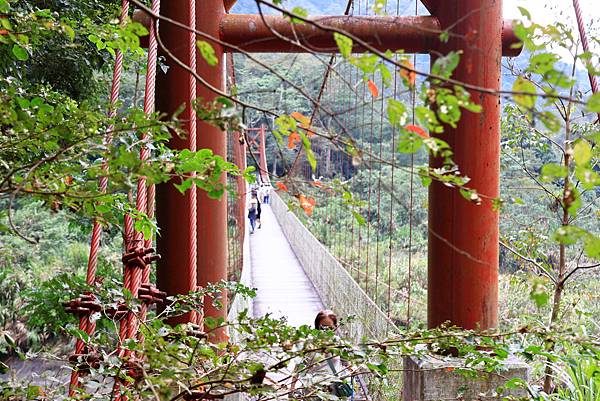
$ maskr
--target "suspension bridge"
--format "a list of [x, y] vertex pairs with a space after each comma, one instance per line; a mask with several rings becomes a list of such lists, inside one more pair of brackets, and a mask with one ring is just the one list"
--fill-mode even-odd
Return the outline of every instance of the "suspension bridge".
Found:
[[[351, 338], [380, 337], [395, 329], [391, 297], [399, 297], [410, 306], [411, 234], [405, 250], [396, 250], [391, 233], [398, 229], [393, 208], [384, 212], [380, 203], [386, 196], [391, 201], [399, 186], [411, 186], [407, 203], [410, 232], [414, 228], [412, 191], [415, 172], [412, 161], [401, 166], [393, 159], [385, 176], [381, 157], [385, 146], [395, 151], [396, 143], [384, 144], [383, 134], [393, 129], [382, 115], [386, 99], [402, 99], [413, 106], [406, 122], [414, 124], [416, 57], [410, 65], [388, 57], [393, 73], [391, 89], [383, 90], [385, 76], [373, 73], [368, 83], [350, 63], [336, 56], [340, 49], [334, 31], [351, 39], [350, 54], [370, 53], [386, 57], [386, 51], [431, 55], [432, 60], [454, 51], [463, 52], [452, 78], [462, 83], [483, 111], [478, 113], [465, 112], [456, 127], [446, 127], [445, 138], [454, 151], [454, 160], [484, 197], [481, 206], [465, 200], [457, 190], [435, 181], [430, 185], [428, 197], [428, 297], [426, 309], [430, 328], [448, 322], [461, 327], [486, 329], [497, 326], [499, 237], [498, 212], [492, 204], [499, 191], [500, 117], [500, 72], [502, 56], [517, 56], [520, 50], [510, 21], [503, 21], [501, 0], [422, 0], [429, 15], [400, 15], [399, 3], [389, 6], [382, 15], [374, 15], [369, 1], [349, 1], [344, 15], [315, 17], [294, 25], [286, 11], [270, 3], [282, 16], [237, 15], [228, 13], [235, 0], [153, 1], [150, 7], [135, 0], [136, 18], [148, 26], [148, 58], [144, 110], [147, 114], [156, 110], [171, 116], [178, 111], [187, 137], [174, 136], [169, 145], [174, 149], [208, 149], [245, 169], [249, 160], [256, 162], [260, 181], [269, 182], [275, 172], [268, 169], [267, 130], [264, 125], [241, 132], [228, 132], [198, 119], [191, 104], [197, 97], [209, 102], [219, 97], [232, 98], [235, 75], [232, 53], [311, 52], [330, 54], [318, 96], [307, 96], [313, 111], [307, 126], [316, 125], [320, 112], [330, 116], [329, 124], [351, 136], [366, 149], [361, 161], [367, 170], [366, 225], [343, 219], [339, 208], [334, 208], [335, 193], [326, 191], [326, 245], [320, 242], [278, 194], [272, 193], [270, 205], [263, 205], [263, 227], [250, 236], [246, 223], [247, 183], [240, 177], [228, 178], [237, 195], [215, 200], [193, 187], [182, 195], [171, 183], [154, 187], [141, 180], [137, 188], [137, 209], [155, 217], [162, 235], [154, 241], [134, 232], [132, 216], [125, 217], [124, 286], [146, 302], [140, 317], [124, 309], [119, 335], [122, 340], [135, 338], [149, 304], [166, 295], [186, 294], [208, 284], [231, 278], [258, 289], [258, 296], [249, 303], [237, 298], [226, 300], [229, 308], [218, 309], [208, 302], [202, 310], [182, 316], [178, 321], [202, 324], [202, 315], [234, 319], [242, 308], [249, 308], [256, 317], [266, 313], [286, 317], [292, 325], [310, 324], [319, 308], [332, 308], [341, 316], [358, 316], [346, 329]], [[288, 174], [313, 184], [312, 174], [350, 178], [354, 158], [342, 148], [314, 140], [314, 153], [326, 170], [314, 171], [300, 150]], [[89, 316], [96, 310], [89, 293], [72, 302], [68, 307], [81, 317], [80, 328], [91, 335], [96, 328]], [[408, 253], [408, 294], [392, 286], [393, 259], [400, 253]], [[94, 224], [87, 281], [94, 285], [102, 227]], [[124, 56], [117, 51], [109, 114], [114, 117], [119, 95]], [[74, 360], [94, 358], [81, 339], [77, 341]], [[197, 39], [211, 44], [216, 63], [197, 51]], [[122, 0], [121, 24], [125, 24], [130, 13], [130, 1]], [[80, 385], [80, 373], [74, 369], [71, 379], [71, 395]], [[337, 108], [325, 110], [322, 99], [339, 99]], [[156, 71], [157, 56], [163, 56], [167, 69]], [[150, 283], [150, 270], [156, 261], [157, 283]], [[146, 160], [151, 149], [143, 148], [139, 158]], [[440, 167], [440, 160], [432, 158], [431, 167]], [[440, 35], [448, 30], [452, 33], [442, 41]], [[236, 99], [244, 109], [250, 105]], [[408, 78], [413, 85], [401, 85]], [[268, 116], [269, 110], [258, 110]], [[226, 333], [216, 340], [225, 340]]]

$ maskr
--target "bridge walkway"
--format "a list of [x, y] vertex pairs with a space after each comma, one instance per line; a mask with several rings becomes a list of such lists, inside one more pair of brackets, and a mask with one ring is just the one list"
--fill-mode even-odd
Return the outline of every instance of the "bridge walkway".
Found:
[[252, 286], [259, 289], [257, 296], [253, 301], [253, 312], [255, 317], [259, 317], [269, 313], [278, 318], [284, 316], [291, 325], [298, 326], [305, 324], [312, 325], [317, 312], [324, 308], [322, 301], [311, 281], [306, 274], [290, 245], [270, 205], [263, 204], [261, 216], [262, 226], [250, 235], [250, 246], [251, 280]]

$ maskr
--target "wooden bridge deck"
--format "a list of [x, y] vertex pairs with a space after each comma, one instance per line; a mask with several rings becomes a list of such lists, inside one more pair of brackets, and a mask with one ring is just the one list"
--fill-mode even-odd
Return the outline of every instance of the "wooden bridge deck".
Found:
[[303, 270], [278, 222], [269, 205], [262, 205], [262, 227], [250, 235], [250, 256], [252, 276], [252, 286], [258, 289], [257, 296], [254, 300], [254, 316], [259, 317], [270, 312], [274, 317], [285, 317], [291, 325], [298, 326], [304, 324], [312, 325], [317, 312], [323, 308], [323, 304], [313, 285]]

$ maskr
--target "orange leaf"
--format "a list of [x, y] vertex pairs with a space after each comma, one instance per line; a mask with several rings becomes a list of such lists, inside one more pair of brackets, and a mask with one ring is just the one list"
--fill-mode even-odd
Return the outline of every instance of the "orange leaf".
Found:
[[378, 88], [375, 83], [371, 80], [369, 80], [368, 83], [368, 87], [373, 97], [377, 98], [379, 93]]
[[301, 123], [304, 127], [308, 127], [310, 124], [310, 119], [302, 114], [302, 113], [297, 112], [293, 112], [292, 114], [291, 112], [291, 117], [292, 117]]
[[422, 128], [418, 126], [414, 125], [408, 125], [404, 128], [408, 131], [414, 132], [423, 138], [426, 139], [430, 137], [428, 133]]
[[288, 149], [295, 149], [297, 144], [297, 143], [301, 141], [301, 139], [298, 133], [296, 132], [294, 132], [290, 134], [288, 138]]
[[312, 198], [307, 198], [303, 195], [301, 194], [297, 196], [300, 203], [300, 207], [304, 210], [305, 214], [310, 217], [312, 215], [314, 206], [316, 205], [316, 201]]
[[298, 112], [294, 112], [290, 114], [290, 115], [299, 122], [301, 127], [305, 129], [307, 132], [307, 136], [312, 138], [315, 134], [313, 130], [311, 129], [310, 124], [310, 119], [302, 114]]
[[3, 29], [1, 30], [0, 31], [0, 35], [5, 36], [3, 35], [8, 35], [9, 31], [8, 33], [8, 30]]
[[415, 84], [416, 78], [416, 74], [414, 70], [415, 68], [413, 64], [408, 60], [407, 59], [403, 59], [400, 64], [406, 68], [400, 68], [400, 75], [403, 79], [407, 80], [409, 85], [412, 86]]
[[312, 185], [316, 187], [320, 187], [319, 188], [323, 187], [323, 183], [319, 181], [316, 181], [316, 180], [312, 182]]
[[289, 191], [287, 187], [284, 183], [278, 181], [278, 182], [275, 183], [275, 184], [279, 189], [284, 191], [287, 192]]

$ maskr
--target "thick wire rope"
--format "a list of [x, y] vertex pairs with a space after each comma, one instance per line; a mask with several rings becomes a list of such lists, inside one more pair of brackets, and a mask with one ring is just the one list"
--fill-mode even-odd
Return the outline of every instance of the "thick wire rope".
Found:
[[[157, 37], [157, 22], [153, 20], [149, 28], [149, 40], [144, 98], [144, 114], [148, 116], [155, 111], [155, 95], [158, 48]], [[142, 302], [139, 318], [133, 311], [128, 311], [125, 317], [121, 322], [119, 333], [119, 356], [129, 358], [133, 355], [129, 349], [120, 349], [124, 340], [135, 338], [138, 334], [140, 322], [145, 321], [148, 305]], [[137, 266], [125, 264], [124, 269], [124, 287], [136, 298], [142, 283], [149, 283], [150, 273], [150, 266], [144, 266], [142, 270]], [[145, 213], [150, 218], [154, 216], [155, 194], [155, 189], [148, 190], [146, 177], [142, 176], [138, 179], [136, 205], [137, 211]], [[144, 247], [153, 243], [151, 238], [145, 239], [143, 232], [135, 232], [127, 226], [125, 232], [134, 237], [126, 244], [126, 251], [131, 251], [138, 247]], [[142, 164], [149, 160], [150, 150], [145, 143], [149, 139], [148, 131], [142, 131], [141, 138], [140, 160]], [[126, 401], [128, 397], [120, 392], [122, 380], [115, 380], [114, 393], [118, 401]], [[160, 0], [152, 0], [152, 13], [159, 14], [160, 10]], [[132, 224], [134, 219], [126, 217], [125, 224]], [[143, 336], [137, 338], [143, 341]]]
[[[344, 233], [344, 262], [347, 263], [349, 259], [348, 254], [348, 238], [351, 230], [353, 231], [354, 217], [350, 215], [350, 220], [346, 219]], [[350, 88], [346, 87], [345, 91], [345, 103], [344, 105], [347, 109], [350, 104], [352, 99], [351, 92]], [[349, 76], [350, 83], [352, 86], [352, 73], [350, 69], [350, 65], [345, 61], [343, 65], [345, 68], [345, 74], [343, 75]], [[351, 122], [351, 114], [347, 112], [345, 114], [345, 123], [347, 129]], [[348, 163], [348, 158], [346, 155], [345, 159], [344, 166]], [[350, 170], [351, 165], [347, 166]]]
[[[99, 252], [102, 233], [102, 227], [97, 218], [93, 223], [86, 277], [86, 284], [91, 287], [95, 284]], [[117, 49], [115, 53], [115, 60], [108, 109], [108, 116], [109, 120], [115, 119], [117, 112], [116, 107], [120, 92], [121, 82], [123, 67], [123, 55], [121, 51]], [[108, 160], [104, 158], [102, 164], [103, 175], [99, 178], [99, 193], [105, 193], [108, 187]], [[96, 323], [90, 320], [90, 316], [86, 315], [80, 318], [79, 329], [86, 332], [89, 336], [95, 331]], [[81, 374], [77, 369], [73, 369], [70, 379], [69, 390], [69, 396], [73, 397], [79, 385], [79, 379]], [[119, 23], [122, 27], [126, 22], [129, 11], [129, 0], [122, 0], [120, 18]], [[106, 145], [110, 145], [112, 141], [112, 134], [115, 125], [111, 124], [108, 128], [104, 141]], [[76, 343], [76, 355], [82, 355], [86, 344], [79, 338]]]
[[[197, 188], [193, 184], [190, 189], [189, 214], [188, 228], [189, 232], [188, 257], [188, 282], [190, 286], [190, 291], [197, 291]], [[189, 134], [189, 149], [194, 153], [197, 149], [197, 117], [192, 105], [193, 100], [196, 98], [197, 84], [195, 77], [189, 74], [189, 83], [188, 106], [190, 109]], [[193, 71], [196, 71], [197, 61], [196, 36], [194, 32], [190, 31], [188, 38], [189, 59], [190, 67]], [[189, 0], [189, 24], [195, 31], [196, 27], [196, 0]], [[198, 311], [194, 310], [190, 312], [190, 323], [201, 324], [202, 314]], [[193, 172], [189, 174], [192, 179], [196, 177], [196, 172]]]
[[[144, 96], [144, 113], [148, 116], [152, 114], [155, 110], [155, 95], [156, 79], [157, 57], [157, 41], [156, 37], [157, 23], [152, 23], [149, 28], [149, 40], [147, 64], [146, 80]], [[146, 179], [144, 178], [139, 180], [138, 184], [138, 210], [145, 212], [149, 219], [153, 219], [155, 212], [155, 186], [146, 187]], [[150, 151], [144, 144], [148, 137], [147, 133], [142, 133], [142, 147], [140, 153], [140, 158], [142, 162], [148, 159]], [[141, 284], [148, 284], [150, 280], [151, 267], [147, 264], [141, 272]], [[140, 321], [143, 322], [146, 318], [148, 307], [147, 303], [142, 303], [140, 311]], [[160, 13], [160, 0], [153, 0], [151, 7], [153, 12]], [[144, 248], [148, 248], [152, 246], [153, 241], [152, 236], [146, 239], [141, 238]], [[142, 187], [143, 194], [146, 198], [144, 204], [140, 206], [140, 187]], [[143, 337], [138, 335], [139, 340], [143, 342]], [[137, 328], [131, 335], [136, 335]], [[139, 207], [144, 207], [140, 210]]]
[[[364, 230], [361, 223], [358, 227], [358, 266], [357, 275], [358, 273], [357, 281], [360, 285], [360, 281], [363, 270], [363, 253], [362, 251], [363, 233]], [[361, 109], [361, 121], [359, 127], [359, 134], [362, 146], [364, 147], [365, 139], [365, 102], [361, 101], [360, 103]], [[366, 84], [361, 80], [362, 88], [362, 94], [361, 99], [365, 99], [366, 93]], [[360, 163], [364, 165], [363, 154], [360, 154]], [[358, 14], [361, 15], [361, 3], [359, 0]], [[357, 79], [360, 79], [360, 74], [357, 70]], [[368, 280], [367, 280], [365, 276], [365, 285]]]
[[[578, 0], [573, 0], [573, 4], [577, 23], [582, 45], [584, 52], [589, 52], [589, 45], [583, 19], [581, 8]], [[593, 94], [597, 93], [598, 88], [597, 79], [595, 75], [588, 71], [588, 75], [592, 92]], [[600, 113], [598, 113], [598, 119], [600, 122]]]
[[[391, 317], [391, 286], [392, 268], [393, 242], [394, 215], [393, 213], [394, 200], [390, 193], [390, 204], [389, 225], [388, 236], [389, 234], [388, 255], [388, 270], [387, 285], [388, 289], [387, 296], [387, 316], [389, 320]], [[392, 158], [391, 169], [391, 182], [390, 191], [394, 192], [395, 154], [396, 150], [395, 141], [395, 132], [394, 127], [391, 127], [392, 146], [391, 151]], [[392, 96], [394, 100], [397, 100], [398, 79], [398, 71], [395, 69], [394, 73], [393, 90]], [[397, 0], [396, 5], [396, 15], [399, 15], [399, 9], [400, 1]], [[394, 57], [397, 62], [398, 57], [397, 53]]]
[[[341, 205], [337, 201], [337, 197], [335, 197], [335, 210], [336, 216], [335, 223], [336, 231], [334, 239], [335, 241], [334, 247], [338, 259], [341, 259], [341, 253], [340, 242], [341, 234], [338, 228], [342, 227], [341, 223], [343, 218]], [[337, 179], [341, 180], [340, 176], [341, 175], [341, 165], [340, 161], [341, 157], [340, 151], [333, 147], [334, 164]], [[333, 103], [339, 107], [338, 99], [340, 99], [341, 81], [338, 79], [334, 79], [333, 92]], [[344, 127], [339, 127], [333, 122], [336, 132]], [[335, 113], [339, 113], [340, 110], [334, 110]]]
[[[369, 274], [370, 250], [371, 240], [371, 216], [372, 206], [371, 201], [372, 189], [373, 157], [374, 124], [374, 97], [371, 95], [371, 105], [369, 110], [370, 114], [370, 124], [369, 151], [368, 176], [367, 212], [366, 256], [365, 263], [366, 263], [365, 276], [366, 280], [365, 285], [365, 291], [369, 296], [369, 283], [370, 279]], [[374, 78], [374, 73], [372, 77]]]
[[[381, 186], [383, 165], [378, 162], [378, 173], [377, 196], [377, 217], [376, 246], [375, 275], [376, 279], [375, 290], [375, 300], [377, 304], [380, 298], [378, 292], [379, 288], [378, 284], [379, 280], [380, 254], [380, 243], [381, 221]], [[379, 152], [378, 154], [379, 160], [382, 160], [383, 140], [383, 136], [384, 94], [384, 80], [382, 75], [381, 77], [380, 85], [381, 91], [380, 113], [379, 128]], [[387, 13], [387, 3], [386, 1], [384, 13]]]
[[[412, 256], [413, 248], [412, 250], [413, 236], [413, 206], [414, 184], [414, 153], [411, 153], [410, 158], [409, 190], [409, 204], [408, 208], [409, 216], [409, 233], [408, 256], [408, 280], [407, 284], [408, 288], [407, 307], [407, 316], [406, 321], [407, 327], [410, 323], [411, 317], [411, 306], [412, 284]], [[416, 82], [414, 82], [411, 89], [412, 116], [412, 124], [415, 125], [416, 86]], [[415, 0], [415, 16], [418, 16], [418, 5], [417, 0]], [[416, 66], [417, 60], [417, 55], [413, 53], [413, 66]]]

